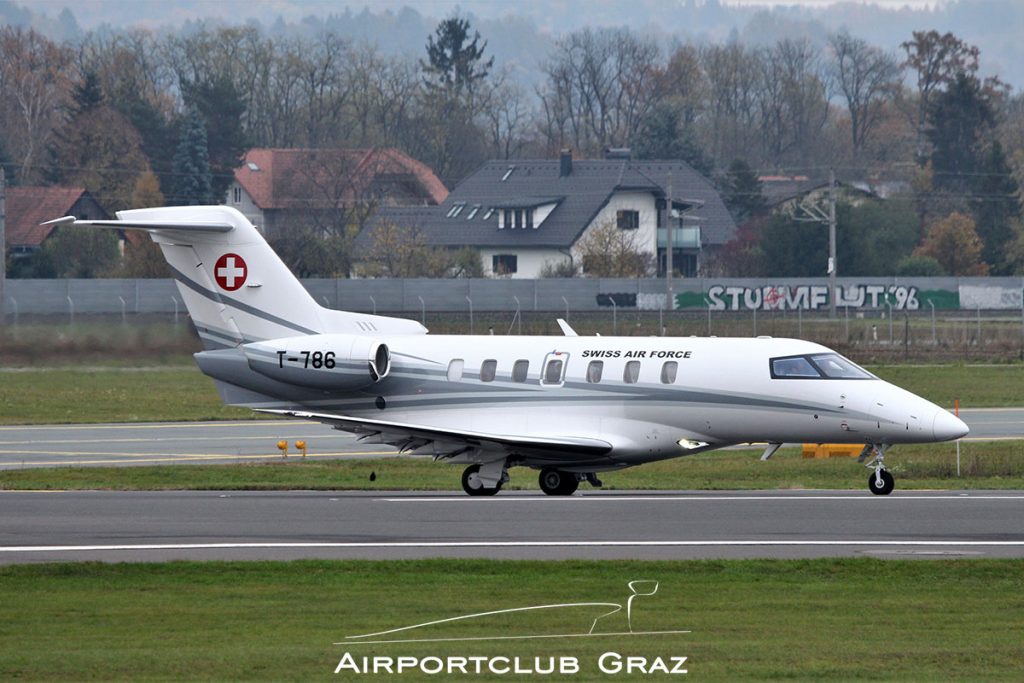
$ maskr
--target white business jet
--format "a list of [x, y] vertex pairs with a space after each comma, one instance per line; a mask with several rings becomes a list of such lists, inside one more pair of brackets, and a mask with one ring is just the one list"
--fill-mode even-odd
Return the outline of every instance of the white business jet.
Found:
[[562, 320], [563, 336], [436, 336], [415, 321], [327, 309], [317, 304], [242, 213], [226, 206], [124, 210], [113, 221], [79, 221], [69, 216], [50, 222], [56, 224], [146, 231], [161, 248], [206, 350], [194, 355], [202, 371], [214, 379], [224, 403], [282, 415], [319, 421], [358, 435], [362, 442], [392, 445], [401, 451], [465, 465], [461, 485], [470, 496], [494, 495], [508, 480], [511, 466], [539, 469], [539, 486], [548, 495], [571, 495], [583, 480], [599, 487], [598, 473], [744, 443], [766, 442], [765, 460], [784, 442], [865, 444], [871, 492], [882, 495], [892, 492], [895, 481], [884, 465], [885, 449], [894, 444], [939, 442], [965, 436], [968, 426], [944, 409], [880, 379], [822, 345], [796, 339], [749, 338], [580, 337]]

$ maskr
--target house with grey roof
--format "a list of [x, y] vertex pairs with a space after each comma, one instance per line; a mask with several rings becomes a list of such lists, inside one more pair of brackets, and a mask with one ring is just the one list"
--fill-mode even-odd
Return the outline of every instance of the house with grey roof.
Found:
[[[467, 246], [480, 250], [486, 273], [517, 278], [538, 278], [545, 265], [579, 264], [579, 245], [589, 232], [603, 225], [613, 224], [616, 229], [634, 231], [641, 250], [657, 256], [658, 272], [664, 273], [668, 231], [665, 222], [673, 224], [673, 270], [689, 277], [700, 274], [704, 258], [734, 237], [737, 227], [712, 183], [682, 160], [633, 160], [625, 150], [611, 150], [604, 160], [576, 160], [565, 150], [558, 159], [489, 161], [461, 182], [437, 207], [381, 207], [357, 240], [356, 249], [364, 253], [371, 248], [374, 226], [387, 223], [416, 229], [429, 245], [455, 249]], [[670, 186], [672, 211], [667, 212]]]

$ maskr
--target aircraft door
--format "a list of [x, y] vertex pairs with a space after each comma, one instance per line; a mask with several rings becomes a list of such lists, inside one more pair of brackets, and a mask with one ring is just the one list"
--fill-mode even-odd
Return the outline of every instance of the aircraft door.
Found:
[[563, 386], [569, 355], [567, 352], [560, 352], [554, 351], [546, 355], [543, 363], [540, 381], [542, 386]]

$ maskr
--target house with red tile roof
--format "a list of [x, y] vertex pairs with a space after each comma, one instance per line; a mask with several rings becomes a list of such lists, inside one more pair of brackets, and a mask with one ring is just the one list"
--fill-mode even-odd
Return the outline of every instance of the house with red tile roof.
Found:
[[73, 215], [80, 219], [109, 220], [109, 215], [88, 191], [81, 187], [16, 186], [6, 188], [6, 239], [12, 258], [29, 256], [40, 248], [43, 242], [51, 236], [56, 227], [40, 225], [41, 223], [64, 216]]
[[380, 206], [435, 206], [445, 201], [449, 191], [428, 166], [393, 148], [367, 149], [257, 149], [250, 150], [234, 173], [234, 179], [227, 192], [225, 203], [239, 210], [269, 238], [281, 237], [294, 230], [313, 228], [326, 236], [353, 225], [361, 227], [372, 210]]

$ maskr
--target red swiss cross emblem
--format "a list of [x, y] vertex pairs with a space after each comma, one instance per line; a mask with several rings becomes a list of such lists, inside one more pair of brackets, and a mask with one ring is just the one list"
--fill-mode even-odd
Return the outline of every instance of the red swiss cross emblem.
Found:
[[231, 253], [227, 253], [220, 256], [215, 265], [214, 274], [217, 284], [223, 289], [229, 291], [234, 291], [238, 289], [245, 283], [247, 276], [247, 266], [244, 260], [236, 254]]

